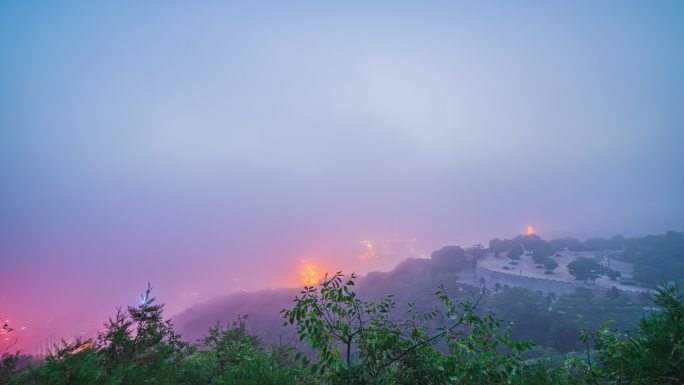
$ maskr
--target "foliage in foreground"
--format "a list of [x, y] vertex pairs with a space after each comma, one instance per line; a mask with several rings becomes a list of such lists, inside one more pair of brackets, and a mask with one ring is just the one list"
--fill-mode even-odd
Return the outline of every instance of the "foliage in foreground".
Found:
[[0, 384], [324, 384], [680, 384], [684, 383], [684, 306], [675, 286], [659, 288], [655, 297], [659, 310], [642, 321], [631, 338], [610, 329], [607, 323], [595, 334], [583, 332], [580, 339], [586, 346], [585, 352], [568, 354], [564, 363], [556, 366], [546, 359], [524, 360], [523, 355], [533, 344], [512, 339], [509, 327], [490, 313], [480, 315], [475, 311], [481, 296], [469, 302], [453, 302], [442, 287], [435, 293], [443, 307], [423, 314], [412, 310], [402, 319], [393, 313], [394, 304], [390, 296], [379, 302], [367, 302], [358, 298], [354, 290], [354, 275], [347, 279], [338, 273], [317, 287], [306, 287], [295, 300], [293, 308], [282, 310], [286, 323], [295, 327], [300, 339], [311, 346], [306, 355], [284, 346], [265, 348], [258, 337], [248, 334], [244, 317], [240, 317], [229, 326], [215, 325], [203, 339], [194, 344], [183, 342], [163, 316], [163, 305], [156, 304], [148, 289], [138, 306], [120, 310], [105, 325], [106, 329], [95, 338], [85, 341], [65, 342], [37, 365], [21, 366], [19, 354], [6, 354], [0, 364]]

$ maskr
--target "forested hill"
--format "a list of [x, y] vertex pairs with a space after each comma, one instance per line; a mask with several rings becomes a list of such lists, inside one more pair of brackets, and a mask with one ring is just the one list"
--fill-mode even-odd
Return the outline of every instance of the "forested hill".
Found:
[[[151, 286], [141, 297], [140, 305], [117, 310], [93, 339], [64, 341], [45, 356], [30, 356], [0, 352], [0, 384], [238, 384], [488, 384], [550, 385], [645, 384], [683, 384], [684, 336], [684, 307], [677, 283], [660, 285], [652, 294], [653, 303], [634, 303], [623, 290], [592, 290], [581, 284], [573, 294], [558, 297], [518, 287], [490, 291], [460, 282], [478, 266], [478, 260], [499, 253], [516, 262], [554, 252], [569, 253], [569, 247], [587, 254], [590, 242], [567, 240], [547, 242], [536, 236], [523, 236], [508, 240], [493, 240], [488, 248], [448, 246], [435, 252], [430, 259], [408, 259], [389, 272], [369, 274], [362, 278], [335, 274], [314, 287], [233, 294], [194, 306], [168, 322], [162, 306], [151, 294]], [[592, 240], [609, 248], [591, 246], [599, 259], [610, 256], [635, 261], [658, 261], [643, 266], [677, 268], [681, 262], [681, 233], [672, 232], [662, 235], [631, 239]], [[0, 333], [11, 339], [13, 327], [7, 322], [0, 324]], [[603, 266], [596, 260], [580, 257], [593, 261], [588, 266]], [[603, 269], [595, 269], [594, 274], [604, 274]]]
[[[500, 253], [514, 259], [518, 248], [531, 258], [542, 256], [547, 259], [559, 251], [592, 252], [599, 256], [634, 263], [634, 279], [644, 286], [654, 287], [660, 282], [672, 281], [684, 288], [684, 237], [682, 233], [671, 231], [665, 234], [633, 238], [614, 237], [610, 238], [591, 238], [584, 241], [568, 238], [546, 241], [535, 235], [523, 235], [510, 239], [492, 239], [487, 246], [477, 245], [471, 247], [447, 246], [433, 253], [429, 259], [407, 259], [390, 272], [373, 272], [357, 280], [357, 292], [361, 298], [377, 301], [390, 294], [397, 306], [395, 313], [400, 316], [406, 312], [409, 303], [413, 303], [422, 311], [429, 311], [437, 302], [433, 294], [438, 285], [443, 284], [451, 295], [459, 299], [472, 298], [479, 290], [478, 283], [463, 278], [471, 276], [478, 259], [489, 253]], [[596, 329], [603, 322], [613, 319], [615, 327], [624, 330], [632, 329], [644, 314], [643, 304], [634, 304], [618, 292], [610, 292], [605, 295], [596, 295], [588, 290], [580, 291], [572, 295], [554, 299], [539, 292], [512, 288], [500, 293], [487, 293], [480, 305], [480, 311], [490, 310], [499, 315], [506, 321], [513, 321], [513, 337], [521, 337], [559, 351], [568, 351], [577, 348], [577, 336], [580, 326], [577, 316], [582, 315], [590, 327]], [[283, 320], [280, 311], [291, 306], [300, 289], [285, 288], [248, 293], [244, 292], [225, 296], [192, 307], [174, 317], [174, 324], [183, 337], [191, 341], [201, 337], [209, 327], [219, 322], [228, 322], [240, 315], [248, 316], [247, 327], [270, 343], [294, 338], [294, 331], [282, 327]]]

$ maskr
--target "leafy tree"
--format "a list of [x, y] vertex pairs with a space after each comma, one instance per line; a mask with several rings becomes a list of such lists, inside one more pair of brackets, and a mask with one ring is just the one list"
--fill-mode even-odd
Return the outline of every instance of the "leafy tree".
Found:
[[621, 250], [623, 243], [623, 238], [618, 235], [608, 239], [598, 237], [592, 238], [587, 239], [584, 243], [584, 250], [589, 251], [596, 251], [617, 250]]
[[489, 241], [489, 245], [488, 249], [490, 252], [497, 253], [506, 252], [511, 246], [511, 241], [506, 239], [502, 240], [498, 238], [494, 238]]
[[173, 330], [170, 321], [163, 319], [163, 305], [155, 303], [155, 298], [151, 297], [151, 286], [148, 285], [146, 292], [141, 295], [141, 302], [138, 307], [129, 306], [126, 312], [119, 308], [115, 316], [105, 324], [105, 330], [95, 338], [83, 341], [79, 340], [72, 342], [65, 341], [46, 357], [44, 365], [29, 372], [27, 376], [37, 383], [62, 384], [115, 384], [119, 385], [152, 383], [161, 384], [173, 383], [180, 370], [180, 364], [185, 354], [187, 346]]
[[12, 354], [8, 351], [16, 344], [17, 340], [9, 337], [13, 331], [9, 324], [8, 320], [0, 321], [0, 347], [0, 384], [9, 383], [10, 379], [14, 376], [17, 366], [19, 358], [19, 353]]
[[302, 374], [294, 368], [288, 360], [290, 352], [267, 351], [263, 348], [259, 338], [247, 332], [246, 322], [247, 316], [240, 316], [229, 326], [225, 327], [218, 323], [210, 329], [208, 334], [194, 347], [189, 359], [184, 362], [182, 376], [188, 383], [209, 384], [244, 384], [275, 385], [300, 383], [294, 380]]
[[[521, 373], [527, 372], [521, 357], [522, 353], [530, 348], [531, 344], [527, 342], [519, 342], [512, 339], [508, 328], [504, 326], [503, 322], [495, 317], [490, 313], [481, 317], [476, 315], [473, 307], [469, 304], [461, 304], [461, 309], [471, 333], [464, 337], [454, 334], [448, 335], [447, 344], [451, 350], [451, 354], [444, 356], [443, 364], [449, 383], [478, 384], [491, 384], [522, 383]], [[539, 383], [540, 377], [533, 375], [530, 383]], [[431, 377], [425, 377], [422, 383], [428, 383]], [[432, 373], [439, 373], [441, 367], [437, 367]], [[457, 308], [452, 303], [450, 312]]]
[[547, 272], [551, 272], [558, 267], [558, 264], [554, 259], [550, 258], [547, 257], [543, 262], [543, 264]]
[[575, 260], [567, 265], [568, 270], [570, 274], [574, 276], [576, 280], [583, 280], [585, 284], [589, 280], [596, 281], [594, 280], [598, 278], [605, 274], [605, 267], [593, 259], [584, 257], [580, 257]]
[[602, 367], [591, 368], [590, 377], [601, 376], [611, 383], [622, 384], [684, 384], [684, 304], [676, 286], [662, 286], [657, 289], [654, 301], [661, 310], [652, 314], [649, 318], [643, 319], [640, 323], [635, 337], [626, 337], [615, 331], [609, 329], [610, 323], [604, 325], [595, 337], [596, 341], [596, 347]]
[[[244, 318], [240, 318], [226, 329], [219, 325], [209, 330], [209, 334], [197, 345], [192, 345], [180, 341], [180, 336], [174, 332], [171, 323], [163, 318], [163, 304], [157, 304], [151, 294], [149, 285], [138, 306], [129, 306], [125, 312], [120, 309], [105, 325], [105, 330], [94, 339], [70, 342], [64, 341], [49, 354], [41, 365], [21, 373], [14, 371], [0, 383], [43, 384], [92, 384], [113, 385], [136, 384], [260, 384], [296, 384], [305, 379], [293, 365], [287, 349], [269, 352], [263, 349], [258, 338], [247, 333]], [[0, 367], [0, 375], [6, 366]]]
[[529, 235], [520, 235], [516, 237], [512, 240], [513, 243], [522, 245], [525, 249], [529, 250], [533, 250], [541, 246], [547, 242], [543, 240], [542, 241], [541, 237], [535, 234], [531, 234]]
[[632, 304], [626, 296], [609, 297], [596, 296], [587, 288], [579, 287], [574, 294], [560, 297], [551, 307], [551, 329], [549, 334], [548, 345], [562, 352], [567, 352], [583, 348], [581, 342], [578, 338], [582, 325], [578, 318], [580, 316], [586, 330], [593, 332], [598, 331], [602, 324], [609, 320], [613, 320], [613, 326], [622, 332], [626, 332], [634, 328], [642, 317], [648, 314], [640, 304]]
[[522, 288], [512, 287], [514, 288], [507, 288], [493, 296], [486, 302], [486, 309], [507, 322], [512, 323], [511, 330], [513, 337], [519, 340], [529, 340], [539, 344], [543, 344], [547, 342], [548, 332], [550, 325], [549, 313], [547, 300], [541, 292]]
[[174, 332], [170, 320], [164, 320], [163, 315], [164, 304], [157, 304], [155, 298], [151, 296], [151, 287], [149, 284], [146, 292], [140, 296], [140, 304], [136, 306], [128, 306], [126, 313], [119, 308], [114, 318], [110, 318], [106, 326], [106, 330], [98, 335], [96, 343], [101, 357], [101, 365], [109, 379], [117, 379], [119, 384], [138, 384], [148, 382], [161, 382], [165, 380], [164, 376], [170, 374], [174, 367], [178, 368], [178, 363], [187, 344], [181, 341], [180, 336]]
[[634, 263], [634, 279], [641, 284], [655, 288], [662, 281], [668, 282], [672, 281], [684, 286], [684, 233], [669, 231], [665, 234], [648, 236], [623, 240], [625, 250], [616, 254], [614, 258]]
[[606, 269], [606, 275], [612, 280], [617, 280], [617, 278], [621, 277], [621, 273], [619, 271], [612, 269]]
[[[520, 353], [528, 348], [530, 344], [517, 342], [511, 339], [509, 330], [490, 314], [480, 317], [474, 312], [479, 299], [472, 303], [455, 303], [448, 296], [443, 286], [435, 293], [445, 308], [444, 313], [437, 310], [420, 314], [411, 311], [409, 320], [397, 322], [391, 317], [394, 304], [390, 297], [377, 303], [361, 301], [351, 289], [354, 284], [354, 276], [345, 281], [340, 272], [329, 279], [325, 279], [320, 288], [306, 287], [296, 299], [294, 308], [282, 311], [287, 324], [294, 324], [301, 339], [308, 341], [317, 353], [317, 359], [313, 364], [307, 356], [302, 358], [303, 363], [315, 374], [321, 376], [323, 382], [334, 384], [428, 384], [457, 383], [480, 384], [499, 383], [510, 378], [522, 364]], [[431, 321], [438, 317], [442, 322], [433, 335], [430, 328], [421, 321]], [[449, 349], [451, 354], [443, 355], [437, 345], [441, 340]]]
[[431, 254], [431, 274], [436, 275], [450, 273], [455, 273], [467, 268], [474, 268], [476, 260], [475, 258], [467, 254], [465, 250], [459, 246], [446, 246], [441, 249], [436, 251]]
[[466, 253], [471, 256], [475, 258], [475, 260], [482, 258], [482, 257], [486, 254], [487, 250], [481, 243], [479, 243], [465, 249]]
[[[306, 356], [301, 357], [304, 365], [310, 368], [313, 373], [329, 378], [339, 374], [349, 383], [364, 382], [366, 378], [375, 381], [388, 376], [388, 367], [409, 348], [411, 341], [400, 338], [402, 334], [389, 318], [390, 311], [394, 306], [390, 296], [377, 303], [361, 301], [351, 287], [355, 285], [353, 273], [349, 280], [343, 281], [344, 276], [339, 272], [333, 276], [324, 280], [320, 287], [306, 287], [296, 299], [294, 309], [283, 310], [283, 315], [289, 324], [294, 324], [301, 339], [306, 340], [317, 353], [318, 361], [312, 364]], [[359, 363], [355, 365], [352, 355], [353, 351], [357, 353]]]
[[531, 235], [522, 235], [518, 236], [512, 240], [513, 245], [520, 245], [532, 255], [533, 259], [537, 264], [541, 264], [545, 258], [554, 254], [554, 249], [550, 245], [550, 244], [542, 239], [536, 233]]
[[608, 290], [606, 294], [607, 297], [613, 299], [618, 299], [620, 296], [620, 290], [617, 289], [617, 287], [613, 286]]
[[107, 384], [108, 382], [112, 384], [119, 384], [123, 383], [112, 378], [108, 378], [95, 349], [92, 345], [92, 340], [83, 341], [79, 340], [72, 342], [62, 340], [60, 345], [55, 347], [51, 353], [46, 357], [44, 365], [28, 373], [27, 378], [31, 380], [29, 383], [62, 385], [79, 384]]
[[583, 247], [582, 242], [575, 238], [562, 238], [558, 239], [554, 239], [549, 241], [550, 246], [556, 251], [561, 251], [566, 249], [570, 251], [582, 251]]
[[525, 252], [520, 244], [516, 244], [509, 249], [507, 255], [509, 259], [514, 260], [519, 260], [522, 255]]
[[548, 257], [554, 255], [554, 251], [552, 247], [547, 243], [542, 241], [544, 243], [537, 244], [532, 250], [532, 257], [533, 261], [537, 264], [544, 264]]

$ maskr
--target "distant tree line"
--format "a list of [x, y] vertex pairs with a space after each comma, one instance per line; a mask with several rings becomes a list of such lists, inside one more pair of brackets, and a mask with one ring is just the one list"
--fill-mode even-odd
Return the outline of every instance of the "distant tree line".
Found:
[[[526, 253], [530, 255], [536, 264], [550, 272], [558, 266], [550, 257], [561, 251], [582, 252], [594, 252], [611, 259], [633, 263], [633, 279], [635, 284], [654, 288], [662, 282], [676, 283], [680, 286], [684, 286], [684, 233], [669, 230], [664, 234], [633, 238], [624, 238], [619, 235], [608, 238], [593, 237], [583, 241], [573, 238], [562, 238], [546, 241], [535, 235], [520, 235], [511, 239], [492, 238], [489, 242], [488, 251], [500, 256], [504, 255], [513, 260], [518, 260]], [[577, 262], [573, 262], [570, 271], [578, 280], [587, 281], [606, 275], [614, 281], [621, 277], [618, 271], [603, 267], [585, 257], [580, 257]]]
[[610, 256], [615, 259], [634, 263], [634, 280], [638, 283], [655, 288], [662, 281], [676, 283], [680, 286], [684, 286], [684, 234], [680, 232], [670, 231], [664, 234], [627, 239], [623, 241], [623, 249]]
[[515, 261], [520, 260], [522, 256], [526, 254], [530, 256], [536, 265], [541, 268], [545, 268], [549, 274], [558, 267], [558, 263], [551, 258], [557, 251], [551, 244], [537, 235], [531, 235], [520, 235], [512, 239], [503, 239], [495, 238], [489, 241], [489, 252], [493, 252], [497, 255], [505, 254], [510, 259]]

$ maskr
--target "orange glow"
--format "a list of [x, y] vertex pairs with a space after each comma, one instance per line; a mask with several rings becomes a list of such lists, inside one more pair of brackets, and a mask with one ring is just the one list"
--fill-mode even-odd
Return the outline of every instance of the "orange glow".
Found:
[[92, 345], [92, 340], [87, 340], [82, 344], [71, 352], [70, 354], [76, 354], [91, 347], [93, 344]]
[[532, 226], [528, 226], [527, 231], [527, 235], [534, 235], [535, 233], [534, 228]]
[[358, 259], [363, 260], [365, 260], [376, 257], [378, 256], [376, 252], [373, 244], [368, 240], [363, 240], [361, 243], [367, 248], [366, 252], [359, 256]]
[[301, 283], [305, 286], [312, 286], [318, 284], [325, 275], [324, 269], [317, 265], [306, 261], [302, 261], [302, 269], [300, 273], [301, 277]]

